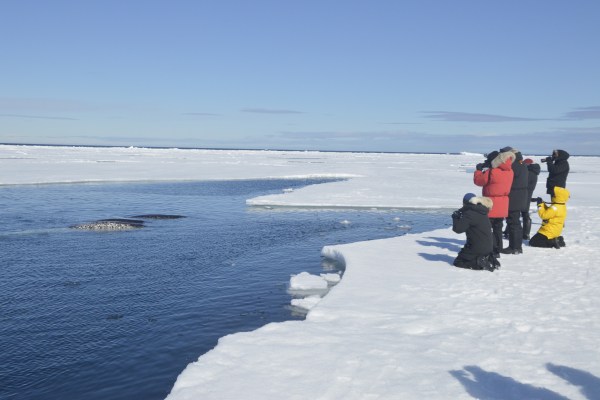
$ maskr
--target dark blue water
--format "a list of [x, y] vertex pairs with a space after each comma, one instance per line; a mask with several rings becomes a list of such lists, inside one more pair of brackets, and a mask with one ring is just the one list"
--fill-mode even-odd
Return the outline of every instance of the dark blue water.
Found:
[[[290, 296], [286, 290], [290, 275], [305, 271], [317, 274], [323, 271], [319, 250], [325, 245], [396, 236], [406, 233], [409, 226], [413, 232], [436, 228], [447, 223], [447, 214], [433, 212], [330, 210], [270, 210], [246, 207], [245, 199], [318, 182], [266, 180], [192, 183], [41, 185], [0, 187], [0, 399], [162, 399], [168, 394], [177, 376], [188, 364], [215, 346], [219, 337], [235, 332], [252, 330], [271, 322], [304, 318], [290, 311]], [[105, 218], [127, 217], [149, 213], [186, 215], [184, 219], [146, 221], [146, 227], [138, 230], [115, 232], [74, 231], [69, 226]]]

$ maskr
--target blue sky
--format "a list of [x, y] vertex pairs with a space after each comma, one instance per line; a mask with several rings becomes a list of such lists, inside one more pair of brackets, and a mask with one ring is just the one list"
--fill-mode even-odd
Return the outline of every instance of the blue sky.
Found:
[[600, 154], [600, 1], [552, 1], [412, 0], [338, 0], [274, 1], [270, 0], [156, 1], [3, 0], [0, 4], [0, 142], [62, 144], [370, 151], [483, 152], [509, 145], [528, 153], [546, 154], [560, 147], [574, 154]]

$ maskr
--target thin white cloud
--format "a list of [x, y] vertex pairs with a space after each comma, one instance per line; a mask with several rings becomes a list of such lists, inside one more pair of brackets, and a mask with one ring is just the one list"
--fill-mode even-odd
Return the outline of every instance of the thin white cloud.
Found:
[[38, 119], [59, 120], [70, 120], [74, 121], [79, 119], [67, 117], [51, 116], [30, 115], [12, 114], [0, 114], [0, 117], [18, 118], [27, 119]]
[[402, 131], [388, 132], [383, 131], [365, 132], [355, 132], [341, 131], [337, 132], [333, 131], [320, 131], [316, 132], [280, 132], [279, 137], [292, 140], [310, 140], [314, 141], [345, 140], [359, 141], [368, 140], [396, 140], [404, 138], [408, 135], [411, 135], [415, 133]]
[[[478, 134], [430, 134], [422, 132], [408, 131], [382, 132], [281, 132], [278, 137], [281, 142], [295, 148], [304, 148], [361, 151], [424, 152], [450, 153], [455, 152], [468, 151], [485, 153], [508, 146], [520, 149], [525, 154], [549, 154], [555, 148], [563, 148], [573, 154], [600, 155], [600, 128], [563, 128], [555, 131], [531, 132], [510, 135], [486, 131]], [[277, 143], [277, 137], [273, 137], [272, 141]], [[541, 136], [545, 139], [540, 141]]]
[[593, 106], [589, 107], [585, 107], [577, 108], [573, 111], [567, 112], [562, 119], [573, 120], [600, 119], [600, 106]]
[[245, 108], [240, 111], [248, 113], [271, 114], [304, 114], [304, 112], [294, 110], [282, 109], [257, 108]]
[[48, 113], [85, 112], [105, 109], [108, 107], [83, 101], [48, 98], [26, 98], [0, 97], [0, 110], [11, 112], [18, 114], [24, 113], [37, 115], [39, 113]]
[[182, 115], [191, 116], [220, 116], [221, 114], [212, 113], [204, 112], [185, 112], [187, 113], [182, 113]]
[[387, 125], [420, 125], [424, 123], [419, 122], [383, 122], [380, 124]]
[[535, 118], [529, 118], [498, 115], [490, 114], [472, 113], [460, 112], [438, 111], [421, 111], [425, 114], [425, 118], [441, 121], [456, 122], [502, 122], [525, 121], [541, 121], [547, 119]]

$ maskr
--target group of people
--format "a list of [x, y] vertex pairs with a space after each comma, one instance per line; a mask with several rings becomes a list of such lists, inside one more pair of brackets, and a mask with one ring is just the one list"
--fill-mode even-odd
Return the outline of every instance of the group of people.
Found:
[[[542, 168], [530, 158], [524, 159], [520, 151], [511, 147], [505, 147], [487, 154], [485, 162], [477, 164], [473, 177], [474, 184], [482, 188], [482, 197], [468, 192], [463, 198], [463, 207], [452, 214], [454, 233], [466, 233], [466, 243], [460, 251], [453, 264], [457, 267], [492, 271], [500, 267], [499, 257], [503, 254], [522, 255], [524, 240], [528, 240], [529, 246], [536, 247], [559, 248], [566, 246], [562, 233], [567, 213], [566, 203], [570, 195], [566, 187], [566, 182], [569, 171], [568, 154], [565, 150], [554, 150], [551, 156], [545, 158], [540, 161], [547, 164], [548, 176], [546, 183], [546, 193], [551, 196], [551, 203], [545, 203], [541, 197], [532, 198]], [[530, 202], [536, 202], [538, 214], [542, 221], [541, 227], [535, 235], [530, 238], [532, 221], [529, 214]], [[508, 239], [508, 247], [502, 246], [505, 234]], [[503, 233], [504, 219], [508, 225]]]

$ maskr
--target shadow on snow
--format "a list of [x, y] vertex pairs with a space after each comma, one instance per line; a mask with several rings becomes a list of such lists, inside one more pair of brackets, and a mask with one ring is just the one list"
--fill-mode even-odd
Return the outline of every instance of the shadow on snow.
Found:
[[550, 390], [519, 382], [509, 377], [504, 376], [497, 373], [486, 371], [476, 366], [466, 366], [461, 370], [448, 371], [454, 377], [464, 386], [469, 395], [475, 398], [483, 400], [520, 400], [527, 399], [550, 400], [569, 400], [568, 398]]
[[423, 246], [433, 247], [437, 247], [448, 250], [454, 252], [458, 252], [463, 246], [465, 242], [464, 240], [453, 239], [438, 237], [428, 237], [425, 239], [431, 239], [432, 241], [419, 240], [416, 242]]
[[589, 400], [600, 400], [600, 378], [593, 375], [588, 372], [565, 366], [557, 365], [549, 363], [545, 366], [549, 371], [570, 383], [571, 384], [578, 387], [583, 395]]
[[[439, 237], [428, 237], [425, 239], [431, 239], [431, 241], [421, 240], [417, 240], [417, 243], [423, 246], [428, 247], [436, 247], [448, 250], [454, 253], [458, 253], [461, 249], [464, 244], [464, 240]], [[453, 266], [454, 256], [449, 255], [445, 254], [440, 254], [418, 253], [418, 255], [427, 260], [430, 261], [444, 262]]]
[[434, 254], [422, 253], [418, 253], [418, 255], [425, 259], [429, 261], [439, 261], [448, 263], [449, 265], [453, 265], [454, 257], [444, 254]]
[[[486, 371], [476, 366], [466, 366], [461, 370], [448, 371], [452, 376], [458, 380], [472, 397], [484, 400], [515, 400], [528, 399], [551, 400], [567, 400], [568, 398], [551, 390], [519, 382], [513, 379], [494, 372]], [[549, 363], [545, 366], [549, 371], [573, 385], [578, 387], [583, 395], [589, 400], [600, 400], [600, 379], [588, 372], [564, 366]]]

